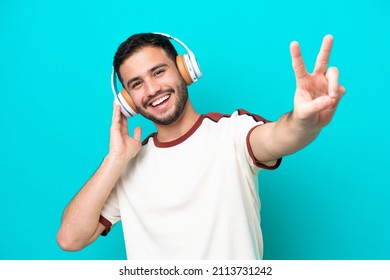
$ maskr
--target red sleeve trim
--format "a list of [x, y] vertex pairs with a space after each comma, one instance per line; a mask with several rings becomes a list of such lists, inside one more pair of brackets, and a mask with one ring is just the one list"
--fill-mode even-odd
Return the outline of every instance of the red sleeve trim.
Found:
[[271, 166], [266, 165], [258, 161], [255, 157], [252, 149], [250, 143], [250, 136], [254, 129], [259, 126], [264, 124], [259, 124], [261, 125], [254, 126], [248, 133], [246, 140], [248, 151], [253, 162], [257, 167], [270, 170], [273, 170], [279, 167], [281, 163], [282, 159], [282, 158], [277, 159], [277, 161], [275, 165]]
[[107, 228], [101, 233], [102, 236], [106, 236], [110, 231], [112, 226], [112, 223], [104, 217], [100, 215], [99, 222]]
[[265, 123], [269, 122], [269, 121], [258, 115], [254, 114], [251, 113], [243, 109], [239, 109], [237, 110], [239, 115], [247, 115], [251, 117], [257, 122], [263, 121]]
[[205, 117], [213, 121], [214, 122], [218, 122], [223, 118], [227, 117], [228, 118], [232, 116], [229, 114], [223, 114], [215, 112], [210, 112], [205, 115]]

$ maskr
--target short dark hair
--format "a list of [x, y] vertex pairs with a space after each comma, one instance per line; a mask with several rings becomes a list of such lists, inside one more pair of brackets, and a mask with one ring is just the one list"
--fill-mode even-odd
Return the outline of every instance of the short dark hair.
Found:
[[138, 33], [140, 34], [135, 34], [129, 37], [127, 40], [120, 44], [115, 54], [113, 64], [114, 69], [117, 74], [119, 79], [123, 83], [121, 75], [120, 77], [119, 69], [122, 64], [126, 59], [139, 50], [144, 47], [155, 47], [162, 48], [166, 53], [169, 58], [176, 63], [177, 52], [173, 45], [167, 37], [159, 34], [151, 33]]

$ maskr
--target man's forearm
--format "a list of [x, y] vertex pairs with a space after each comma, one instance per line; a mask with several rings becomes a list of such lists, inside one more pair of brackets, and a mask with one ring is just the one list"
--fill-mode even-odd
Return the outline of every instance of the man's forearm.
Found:
[[283, 115], [278, 121], [259, 126], [252, 133], [250, 139], [251, 148], [257, 160], [261, 162], [266, 162], [273, 161], [286, 155], [292, 154], [306, 146], [314, 140], [321, 130], [317, 128], [304, 128], [298, 125], [296, 121], [293, 120], [293, 113], [290, 112]]
[[312, 142], [319, 134], [321, 129], [313, 127], [308, 128], [298, 125], [296, 121], [293, 120], [293, 112], [290, 112], [283, 115], [275, 124], [270, 143], [270, 149], [272, 153], [279, 157], [286, 155], [292, 154], [303, 148]]
[[107, 156], [95, 173], [72, 200], [66, 208], [63, 215], [61, 225], [57, 237], [59, 244], [66, 250], [78, 250], [89, 244], [92, 237], [98, 229], [100, 213], [110, 193], [126, 164], [111, 157]]

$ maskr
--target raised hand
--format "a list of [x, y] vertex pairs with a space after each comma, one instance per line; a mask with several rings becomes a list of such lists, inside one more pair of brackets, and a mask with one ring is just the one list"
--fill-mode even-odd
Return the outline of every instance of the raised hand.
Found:
[[109, 155], [118, 159], [123, 160], [127, 162], [137, 154], [141, 147], [141, 136], [142, 132], [141, 127], [136, 127], [134, 130], [134, 134], [133, 138], [129, 136], [128, 131], [128, 127], [127, 120], [125, 116], [121, 114], [120, 106], [114, 103], [111, 129], [110, 130], [110, 148]]
[[294, 108], [292, 116], [297, 123], [304, 129], [315, 128], [320, 129], [328, 124], [331, 120], [338, 104], [345, 92], [345, 88], [338, 83], [339, 73], [337, 67], [330, 67], [327, 69], [333, 41], [331, 34], [324, 37], [321, 48], [316, 61], [313, 73], [308, 73], [302, 57], [299, 45], [296, 41], [290, 44], [290, 51], [292, 59], [292, 64], [296, 79], [296, 90], [294, 100]]

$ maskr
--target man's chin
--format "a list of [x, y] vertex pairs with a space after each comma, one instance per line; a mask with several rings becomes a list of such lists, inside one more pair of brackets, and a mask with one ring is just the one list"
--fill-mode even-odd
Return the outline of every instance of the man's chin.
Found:
[[177, 111], [176, 114], [172, 114], [168, 116], [160, 118], [154, 117], [151, 119], [155, 124], [160, 125], [166, 126], [171, 125], [178, 121], [180, 118], [180, 114], [177, 114]]
[[169, 113], [162, 114], [159, 116], [152, 114], [143, 110], [140, 110], [138, 107], [138, 110], [142, 116], [151, 121], [157, 125], [163, 125], [165, 126], [170, 125], [176, 122], [180, 117], [180, 112], [175, 111], [175, 112], [169, 114]]

